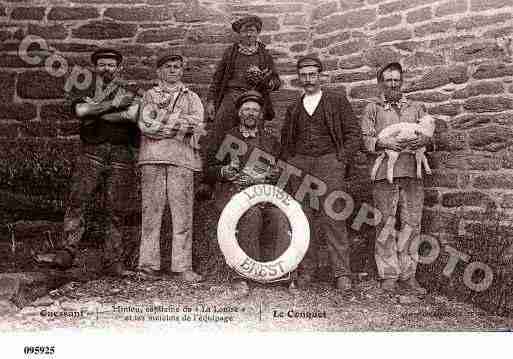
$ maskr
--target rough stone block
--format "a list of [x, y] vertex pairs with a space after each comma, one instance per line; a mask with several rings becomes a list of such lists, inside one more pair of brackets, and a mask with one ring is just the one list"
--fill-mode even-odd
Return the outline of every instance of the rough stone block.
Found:
[[506, 110], [513, 109], [513, 99], [505, 97], [500, 96], [494, 97], [488, 96], [483, 97], [476, 97], [467, 99], [464, 104], [464, 109], [475, 112], [497, 112]]
[[431, 7], [426, 7], [408, 12], [406, 18], [408, 23], [415, 23], [424, 21], [429, 20], [431, 19], [433, 15], [432, 14]]
[[56, 99], [64, 97], [64, 93], [65, 77], [58, 77], [52, 76], [46, 72], [42, 71], [33, 71], [20, 74], [19, 77], [17, 87], [17, 93], [19, 97], [29, 99]]
[[467, 114], [465, 114], [456, 117], [451, 120], [451, 127], [454, 129], [470, 129], [480, 127], [484, 125], [488, 124], [494, 121], [493, 116], [494, 115]]
[[431, 91], [427, 92], [421, 92], [409, 94], [406, 97], [410, 100], [414, 101], [427, 102], [442, 102], [448, 100], [450, 97], [450, 95], [436, 91]]
[[495, 94], [503, 92], [504, 90], [502, 83], [497, 81], [488, 81], [484, 82], [472, 83], [468, 85], [463, 89], [455, 91], [451, 96], [455, 99], [459, 99], [489, 94]]
[[279, 33], [274, 35], [274, 38], [273, 36], [275, 42], [305, 42], [307, 41], [309, 37], [309, 33], [304, 31], [294, 31], [296, 32]]
[[397, 15], [393, 15], [385, 17], [379, 18], [376, 24], [377, 28], [383, 28], [392, 27], [397, 25], [401, 23], [403, 17], [399, 14], [395, 14]]
[[47, 39], [64, 39], [68, 36], [68, 32], [65, 26], [61, 24], [46, 26], [42, 26], [34, 24], [29, 24], [27, 33], [31, 35], [35, 35]]
[[370, 80], [375, 79], [376, 75], [374, 71], [369, 71], [365, 72], [356, 72], [342, 73], [335, 76], [334, 75], [333, 81], [338, 82], [352, 82]]
[[435, 21], [422, 25], [415, 27], [415, 28], [414, 32], [416, 36], [421, 37], [433, 34], [446, 32], [453, 26], [453, 22], [450, 20], [446, 20], [444, 21]]
[[362, 48], [364, 48], [368, 45], [368, 41], [367, 41], [363, 39], [360, 39], [356, 40], [352, 40], [333, 47], [329, 49], [329, 53], [333, 55], [341, 55], [339, 56], [347, 55], [359, 52]]
[[57, 128], [54, 123], [45, 122], [37, 121], [31, 121], [23, 123], [19, 128], [20, 137], [57, 137]]
[[445, 104], [442, 104], [434, 106], [428, 108], [428, 113], [432, 115], [440, 115], [451, 116], [455, 116], [461, 112], [461, 104], [457, 103], [449, 103]]
[[11, 120], [26, 121], [35, 118], [37, 114], [35, 105], [27, 103], [0, 103], [0, 118], [4, 120]]
[[479, 175], [474, 178], [473, 182], [474, 188], [485, 189], [490, 189], [494, 188], [505, 189], [511, 189], [513, 186], [513, 179], [510, 175], [502, 173], [491, 175]]
[[451, 233], [453, 234], [458, 232], [459, 219], [457, 215], [450, 213], [437, 210], [424, 209], [422, 219], [422, 224], [421, 224], [424, 233]]
[[186, 33], [186, 29], [182, 27], [167, 27], [169, 28], [155, 29], [142, 31], [137, 37], [137, 43], [154, 43], [170, 41], [175, 41], [183, 39]]
[[283, 25], [288, 26], [292, 26], [303, 25], [305, 24], [307, 20], [305, 15], [303, 14], [287, 14], [284, 19], [283, 21]]
[[330, 1], [332, 2], [324, 3], [314, 8], [312, 12], [312, 19], [316, 21], [321, 19], [338, 11], [338, 2], [336, 1]]
[[416, 51], [415, 53], [407, 57], [404, 61], [405, 67], [409, 69], [413, 68], [428, 67], [440, 65], [444, 64], [444, 59], [439, 55], [433, 53], [422, 51]]
[[337, 30], [343, 30], [351, 28], [359, 28], [364, 26], [376, 20], [376, 11], [373, 9], [363, 9], [334, 15], [325, 20], [320, 24], [316, 26], [316, 31], [318, 34], [322, 34], [330, 32]]
[[110, 21], [93, 21], [72, 30], [72, 34], [74, 38], [92, 39], [101, 40], [123, 38], [129, 38], [134, 36], [138, 26], [134, 24], [118, 23]]
[[458, 178], [456, 173], [449, 173], [445, 171], [434, 171], [432, 175], [427, 175], [424, 179], [424, 185], [426, 188], [441, 187], [452, 188], [456, 188], [458, 183]]
[[509, 13], [504, 13], [498, 14], [488, 16], [486, 15], [477, 15], [464, 18], [460, 19], [456, 24], [456, 30], [468, 30], [473, 29], [484, 26], [492, 25], [504, 22], [511, 19], [512, 15]]
[[60, 7], [58, 6], [51, 9], [47, 16], [48, 20], [69, 21], [78, 20], [82, 20], [98, 18], [100, 15], [97, 9], [93, 7]]
[[387, 30], [377, 33], [374, 38], [376, 44], [379, 44], [387, 42], [402, 41], [407, 40], [411, 38], [411, 32], [408, 28], [403, 28], [401, 29]]
[[466, 141], [467, 136], [463, 133], [459, 132], [446, 132], [439, 135], [437, 139], [436, 146], [437, 151], [455, 151], [462, 150], [467, 148]]
[[303, 52], [307, 50], [308, 47], [307, 46], [305, 43], [301, 43], [299, 44], [295, 44], [289, 47], [289, 50], [293, 53]]
[[19, 128], [22, 126], [18, 123], [4, 123], [0, 120], [0, 137], [3, 138], [8, 138], [13, 139], [18, 137], [19, 135]]
[[401, 59], [401, 54], [389, 46], [376, 46], [364, 50], [362, 55], [364, 63], [368, 66], [376, 69], [389, 62], [398, 61]]
[[435, 189], [425, 189], [424, 192], [424, 206], [432, 207], [438, 205], [439, 203], [439, 191]]
[[489, 0], [485, 1], [475, 0], [471, 0], [471, 10], [474, 11], [482, 11], [490, 9], [496, 9], [505, 7], [510, 6], [512, 5], [510, 1], [508, 0]]
[[509, 76], [513, 76], [513, 65], [507, 65], [503, 63], [495, 63], [493, 64], [483, 64], [477, 67], [477, 68], [473, 75], [474, 79], [481, 79], [501, 77]]
[[407, 9], [420, 6], [425, 5], [429, 3], [436, 2], [436, 0], [399, 0], [380, 5], [378, 9], [379, 14], [384, 14], [400, 12]]
[[492, 125], [472, 130], [469, 133], [469, 144], [472, 149], [495, 152], [510, 146], [513, 142], [513, 129], [503, 126]]
[[350, 32], [342, 32], [335, 35], [330, 36], [322, 38], [318, 38], [314, 39], [312, 44], [314, 48], [326, 48], [333, 44], [339, 43], [348, 40], [351, 36]]
[[472, 192], [464, 192], [446, 193], [442, 194], [442, 206], [449, 207], [472, 206], [481, 206], [485, 207], [490, 204], [492, 200], [489, 196], [481, 192], [474, 191]]
[[219, 26], [215, 25], [202, 25], [193, 28], [188, 31], [186, 37], [187, 42], [192, 44], [205, 43], [211, 44], [214, 43], [220, 44], [225, 43], [232, 43], [235, 39], [233, 31], [227, 27], [222, 25]]
[[139, 6], [137, 7], [120, 7], [110, 8], [106, 9], [103, 15], [106, 18], [110, 18], [116, 20], [130, 22], [155, 21], [164, 21], [173, 19], [174, 13], [174, 9], [167, 6], [152, 7], [146, 6]]
[[452, 0], [443, 3], [436, 7], [435, 11], [435, 15], [439, 17], [454, 14], [466, 12], [467, 8], [467, 0]]
[[376, 85], [357, 85], [353, 87], [352, 86], [349, 93], [351, 97], [351, 98], [358, 99], [364, 99], [371, 98], [375, 97], [379, 95], [379, 90]]
[[496, 43], [477, 43], [471, 45], [465, 46], [455, 49], [453, 57], [455, 62], [469, 62], [473, 60], [478, 60], [486, 58], [496, 59], [502, 57], [503, 53]]
[[408, 83], [406, 87], [408, 91], [416, 91], [435, 88], [444, 85], [451, 83], [459, 84], [464, 83], [468, 80], [467, 69], [465, 65], [455, 65], [447, 67], [444, 66], [436, 67], [426, 73], [419, 79], [415, 79]]
[[3, 103], [9, 103], [12, 101], [14, 93], [15, 79], [16, 75], [15, 73], [7, 72], [0, 72], [0, 82], [2, 85], [2, 91], [0, 91], [0, 102]]
[[16, 7], [12, 9], [11, 15], [11, 19], [14, 20], [42, 20], [44, 16], [45, 12], [45, 8], [43, 7]]
[[338, 63], [338, 68], [346, 70], [349, 70], [359, 68], [363, 66], [364, 64], [362, 58], [362, 56], [358, 55], [354, 56], [352, 56], [340, 59]]
[[353, 10], [353, 9], [365, 6], [365, 1], [363, 0], [339, 0], [339, 4], [340, 8], [342, 11]]

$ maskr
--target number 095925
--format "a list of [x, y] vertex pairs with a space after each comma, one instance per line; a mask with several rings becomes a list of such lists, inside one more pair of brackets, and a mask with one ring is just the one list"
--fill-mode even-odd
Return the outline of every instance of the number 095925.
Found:
[[25, 346], [24, 348], [24, 352], [25, 354], [46, 355], [53, 355], [55, 352], [55, 346], [51, 345], [53, 346]]

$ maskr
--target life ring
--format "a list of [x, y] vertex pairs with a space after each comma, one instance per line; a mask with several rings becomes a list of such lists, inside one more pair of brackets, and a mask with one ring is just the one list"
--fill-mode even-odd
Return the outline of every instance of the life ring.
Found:
[[[220, 248], [228, 265], [243, 276], [258, 282], [266, 283], [271, 282], [295, 270], [305, 255], [309, 245], [310, 237], [310, 229], [308, 220], [299, 203], [288, 194], [280, 188], [269, 184], [259, 184], [250, 187], [234, 195], [223, 209], [217, 227], [217, 235]], [[238, 221], [249, 208], [261, 202], [269, 202], [275, 205], [283, 211], [290, 223], [292, 235], [290, 245], [281, 256], [272, 261], [260, 262], [248, 256], [239, 246], [236, 236], [236, 232]]]

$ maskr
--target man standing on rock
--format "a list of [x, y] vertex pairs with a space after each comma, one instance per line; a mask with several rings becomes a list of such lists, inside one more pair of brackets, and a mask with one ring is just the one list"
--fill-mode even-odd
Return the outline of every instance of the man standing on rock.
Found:
[[[238, 111], [239, 124], [227, 132], [226, 136], [231, 136], [246, 147], [245, 155], [240, 158], [232, 158], [228, 156], [223, 159], [215, 159], [218, 147], [210, 148], [209, 155], [214, 158], [209, 161], [210, 165], [206, 171], [206, 180], [216, 184], [216, 205], [221, 212], [234, 195], [253, 185], [265, 183], [275, 183], [280, 175], [275, 163], [263, 163], [264, 159], [260, 159], [254, 163], [249, 163], [248, 160], [255, 149], [262, 151], [276, 158], [279, 154], [280, 145], [277, 139], [262, 130], [260, 124], [263, 120], [263, 111], [264, 99], [261, 94], [256, 91], [249, 91], [244, 93], [237, 99], [235, 106]], [[260, 203], [250, 208], [239, 221], [237, 238], [240, 246], [250, 258], [261, 261], [271, 260], [271, 258], [263, 258], [264, 250], [262, 235], [265, 231], [271, 237], [269, 242], [272, 247], [272, 259], [279, 257], [287, 248], [290, 242], [288, 219], [277, 206], [267, 203]], [[249, 287], [245, 279], [236, 273], [232, 272], [232, 279], [234, 287], [241, 295], [249, 293]], [[279, 278], [276, 282], [286, 282], [290, 281], [290, 275]]]
[[[393, 183], [389, 183], [386, 176], [388, 159], [383, 161], [377, 171], [373, 192], [374, 205], [382, 215], [382, 220], [376, 229], [375, 258], [379, 276], [382, 281], [382, 288], [389, 292], [396, 292], [398, 282], [401, 287], [416, 294], [425, 294], [426, 290], [420, 286], [415, 277], [418, 255], [411, 250], [416, 247], [411, 244], [420, 235], [424, 193], [422, 179], [417, 178], [415, 153], [401, 152], [394, 168]], [[380, 139], [376, 136], [387, 126], [401, 122], [417, 123], [426, 113], [423, 106], [405, 99], [402, 92], [403, 72], [401, 65], [396, 62], [385, 64], [377, 73], [377, 81], [381, 95], [366, 106], [362, 119], [361, 128], [366, 150], [371, 154], [372, 160], [376, 159], [378, 152], [388, 149], [399, 152], [407, 148], [413, 151], [419, 148], [431, 145], [431, 138], [419, 132], [417, 138], [410, 140], [398, 140], [392, 136]], [[400, 219], [400, 232], [396, 232], [395, 227], [396, 214], [399, 209]]]
[[123, 235], [122, 228], [124, 216], [129, 208], [133, 197], [129, 194], [135, 191], [135, 174], [133, 164], [133, 152], [130, 147], [137, 143], [139, 134], [136, 123], [137, 107], [133, 105], [134, 95], [123, 87], [119, 77], [122, 67], [122, 56], [118, 51], [111, 49], [99, 49], [90, 56], [94, 67], [94, 73], [90, 86], [83, 90], [73, 87], [66, 97], [69, 109], [80, 122], [81, 153], [75, 164], [75, 169], [72, 181], [72, 187], [64, 220], [64, 240], [62, 246], [53, 252], [36, 256], [36, 260], [41, 263], [55, 265], [63, 269], [71, 267], [78, 250], [79, 243], [85, 231], [84, 209], [100, 187], [104, 187], [106, 194], [106, 219], [107, 231], [105, 238], [103, 268], [114, 274], [122, 274]]
[[202, 276], [194, 272], [192, 266], [193, 214], [194, 186], [193, 176], [195, 172], [201, 171], [202, 165], [199, 150], [199, 138], [203, 133], [203, 121], [204, 113], [201, 101], [197, 94], [185, 86], [182, 82], [184, 59], [181, 55], [171, 53], [160, 56], [157, 60], [158, 85], [147, 91], [143, 96], [138, 123], [142, 133], [141, 145], [138, 162], [142, 175], [142, 231], [138, 269], [140, 275], [149, 279], [159, 277], [161, 268], [160, 247], [160, 234], [163, 214], [167, 201], [171, 211], [173, 233], [171, 267], [172, 272], [178, 273], [180, 279], [187, 282], [198, 282], [202, 280]]
[[[298, 168], [312, 179], [308, 188], [301, 184], [302, 178], [292, 175], [289, 180], [297, 200], [303, 203], [303, 208], [310, 222], [312, 237], [310, 247], [298, 269], [297, 285], [302, 288], [311, 282], [318, 266], [319, 235], [322, 230], [325, 234], [329, 255], [332, 267], [332, 273], [337, 288], [346, 290], [351, 288], [350, 245], [345, 221], [336, 219], [326, 211], [324, 203], [327, 196], [334, 191], [344, 191], [346, 187], [344, 180], [347, 165], [361, 147], [361, 135], [357, 120], [346, 97], [341, 95], [321, 90], [320, 78], [323, 67], [318, 57], [308, 56], [299, 59], [297, 63], [298, 77], [305, 94], [288, 108], [282, 130], [282, 150], [281, 159]], [[333, 211], [339, 213], [343, 211], [344, 200], [333, 203]]]
[[281, 82], [275, 69], [273, 59], [263, 43], [258, 41], [258, 36], [262, 28], [262, 20], [256, 16], [247, 16], [236, 21], [232, 24], [232, 28], [238, 35], [238, 42], [226, 49], [221, 60], [216, 69], [213, 80], [209, 90], [206, 110], [208, 118], [214, 118], [214, 130], [217, 138], [222, 136], [229, 130], [238, 124], [237, 111], [235, 107], [236, 99], [243, 93], [252, 89], [262, 93], [264, 100], [264, 121], [269, 121], [273, 119], [274, 113], [269, 93], [279, 89]]

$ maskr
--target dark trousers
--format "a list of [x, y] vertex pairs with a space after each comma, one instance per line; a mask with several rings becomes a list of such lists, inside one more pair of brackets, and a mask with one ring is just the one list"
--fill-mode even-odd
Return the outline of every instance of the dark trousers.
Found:
[[77, 160], [72, 180], [72, 188], [68, 200], [64, 223], [65, 234], [63, 247], [75, 255], [86, 228], [84, 213], [87, 205], [101, 187], [105, 188], [105, 210], [107, 230], [104, 246], [104, 261], [106, 266], [121, 261], [123, 252], [122, 233], [121, 229], [125, 213], [130, 207], [134, 197], [131, 195], [135, 189], [135, 174], [132, 160], [133, 156], [130, 150], [127, 146], [105, 143], [98, 145], [82, 145], [81, 154]]
[[[318, 267], [318, 256], [321, 234], [324, 232], [333, 278], [351, 274], [350, 263], [350, 245], [345, 220], [338, 220], [329, 215], [325, 210], [325, 199], [332, 192], [345, 190], [344, 178], [345, 174], [345, 164], [337, 159], [336, 153], [315, 157], [299, 154], [286, 161], [302, 171], [302, 176], [298, 177], [294, 175], [290, 176], [291, 193], [297, 200], [301, 200], [302, 207], [309, 221], [310, 227], [310, 245], [305, 257], [298, 268], [299, 274], [313, 275]], [[327, 188], [325, 193], [319, 197], [318, 201], [312, 200], [310, 195], [306, 195], [303, 199], [297, 198], [300, 194], [303, 180], [306, 174], [314, 177], [324, 183]], [[344, 201], [340, 200], [334, 203], [332, 210], [337, 213], [342, 212], [345, 205]]]

